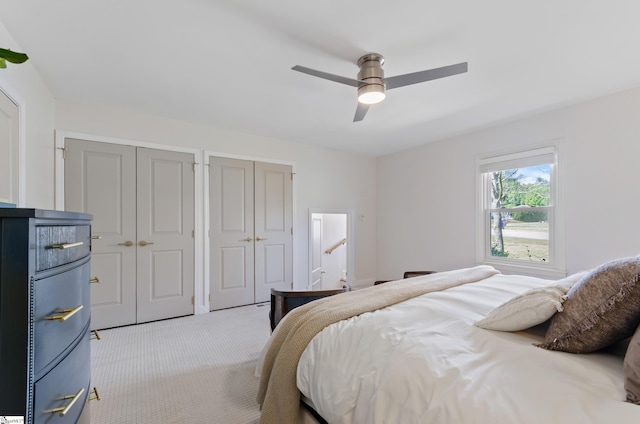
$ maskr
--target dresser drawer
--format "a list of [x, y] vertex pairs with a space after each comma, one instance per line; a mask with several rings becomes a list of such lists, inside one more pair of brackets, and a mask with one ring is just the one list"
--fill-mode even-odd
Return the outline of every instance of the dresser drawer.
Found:
[[37, 379], [42, 371], [67, 348], [73, 343], [85, 328], [90, 319], [90, 263], [88, 258], [83, 264], [70, 270], [35, 282], [35, 305], [34, 370]]
[[[33, 416], [35, 424], [42, 423], [50, 424], [69, 423], [73, 424], [77, 422], [89, 396], [90, 376], [90, 351], [89, 334], [88, 329], [80, 341], [70, 353], [45, 376], [35, 383]], [[64, 415], [60, 415], [60, 410], [69, 406], [73, 402]]]
[[41, 271], [75, 261], [89, 255], [90, 251], [90, 225], [47, 225], [47, 226], [36, 226], [36, 271]]

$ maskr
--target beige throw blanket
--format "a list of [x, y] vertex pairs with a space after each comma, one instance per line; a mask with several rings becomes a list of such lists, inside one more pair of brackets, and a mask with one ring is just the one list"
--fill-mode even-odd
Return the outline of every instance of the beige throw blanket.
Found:
[[388, 283], [321, 299], [299, 307], [291, 311], [279, 323], [271, 337], [269, 346], [264, 359], [259, 390], [257, 400], [262, 408], [260, 424], [292, 424], [297, 422], [300, 404], [300, 394], [296, 384], [297, 365], [304, 350], [313, 337], [328, 325], [355, 316], [389, 306], [420, 295], [478, 281], [500, 273], [491, 266], [478, 266], [470, 268], [432, 274]]

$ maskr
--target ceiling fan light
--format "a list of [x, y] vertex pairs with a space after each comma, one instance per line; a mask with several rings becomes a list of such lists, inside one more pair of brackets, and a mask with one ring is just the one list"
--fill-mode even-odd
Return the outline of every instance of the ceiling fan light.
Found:
[[385, 99], [386, 95], [383, 86], [374, 84], [362, 86], [358, 90], [358, 102], [369, 105], [378, 103]]

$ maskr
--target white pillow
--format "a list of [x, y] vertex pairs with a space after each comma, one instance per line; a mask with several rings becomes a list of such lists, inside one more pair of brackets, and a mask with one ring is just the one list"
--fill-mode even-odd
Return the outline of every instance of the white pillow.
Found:
[[474, 323], [478, 327], [491, 330], [506, 331], [520, 331], [542, 323], [549, 319], [557, 312], [563, 310], [562, 304], [566, 298], [567, 291], [581, 278], [589, 272], [584, 272], [574, 274], [547, 286], [532, 289], [515, 297], [493, 310], [483, 319]]

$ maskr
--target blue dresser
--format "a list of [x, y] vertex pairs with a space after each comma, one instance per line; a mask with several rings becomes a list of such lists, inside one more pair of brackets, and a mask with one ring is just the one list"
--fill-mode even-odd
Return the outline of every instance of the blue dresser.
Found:
[[22, 416], [25, 423], [74, 423], [88, 421], [88, 410], [86, 406], [90, 390], [90, 291], [91, 215], [78, 213], [32, 209], [0, 209], [0, 416]]

